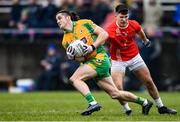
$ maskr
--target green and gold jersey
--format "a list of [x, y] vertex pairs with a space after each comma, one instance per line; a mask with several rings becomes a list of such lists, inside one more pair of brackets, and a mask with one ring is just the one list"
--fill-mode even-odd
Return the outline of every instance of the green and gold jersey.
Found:
[[[72, 31], [64, 31], [64, 34], [62, 44], [65, 49], [69, 46], [69, 44], [76, 40], [81, 40], [88, 45], [94, 44], [92, 43], [95, 42], [97, 38], [97, 36], [98, 35], [94, 34], [94, 29], [95, 29], [97, 25], [92, 22], [91, 20], [83, 19], [81, 20], [75, 21], [73, 22], [73, 26]], [[100, 46], [94, 51], [86, 56], [86, 59], [89, 59], [96, 56], [98, 52], [99, 53], [105, 53], [104, 47], [102, 45]]]

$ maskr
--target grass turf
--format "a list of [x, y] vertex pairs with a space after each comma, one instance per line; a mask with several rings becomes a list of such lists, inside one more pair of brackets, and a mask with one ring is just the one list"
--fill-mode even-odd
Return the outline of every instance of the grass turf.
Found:
[[[101, 111], [93, 113], [91, 116], [81, 116], [80, 113], [87, 107], [87, 103], [83, 97], [77, 92], [32, 92], [30, 93], [14, 94], [4, 93], [0, 93], [0, 121], [176, 121], [180, 120], [180, 114], [174, 115], [162, 115], [158, 114], [155, 104], [153, 106], [148, 116], [143, 116], [141, 113], [141, 106], [133, 103], [129, 103], [133, 111], [133, 116], [128, 117], [124, 114], [122, 108], [116, 100], [112, 100], [109, 96], [104, 93], [106, 92], [92, 92], [98, 102], [102, 105]], [[175, 108], [179, 113], [180, 109], [180, 93], [176, 92], [161, 92], [161, 97], [165, 104], [169, 107]], [[145, 92], [143, 93], [139, 93], [135, 92], [135, 94], [148, 98], [151, 100], [153, 99]]]

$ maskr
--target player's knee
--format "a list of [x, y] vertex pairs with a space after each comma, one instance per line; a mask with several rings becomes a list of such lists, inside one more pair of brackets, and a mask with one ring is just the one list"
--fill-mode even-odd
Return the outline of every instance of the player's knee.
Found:
[[76, 79], [72, 76], [69, 78], [69, 83], [72, 84], [74, 83]]
[[116, 86], [119, 90], [123, 90], [123, 83], [122, 82], [124, 81], [120, 80], [114, 79], [114, 82]]
[[149, 81], [148, 79], [145, 83], [147, 88], [148, 87], [152, 87], [153, 83], [153, 81], [149, 79]]
[[117, 90], [115, 90], [111, 92], [110, 95], [112, 99], [118, 99], [119, 97], [119, 91]]
[[116, 85], [119, 90], [123, 90], [123, 89], [122, 85]]
[[69, 79], [70, 82], [72, 83], [76, 82], [84, 80], [83, 79], [83, 78], [79, 76], [71, 76]]

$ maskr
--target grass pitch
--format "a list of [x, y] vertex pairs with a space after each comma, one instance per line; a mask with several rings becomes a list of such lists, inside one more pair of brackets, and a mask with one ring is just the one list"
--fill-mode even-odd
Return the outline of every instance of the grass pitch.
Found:
[[[116, 100], [112, 100], [105, 92], [92, 92], [98, 102], [102, 105], [102, 109], [98, 112], [93, 113], [91, 116], [81, 116], [80, 113], [87, 107], [87, 103], [83, 97], [78, 92], [72, 91], [74, 92], [35, 92], [18, 94], [0, 93], [0, 121], [176, 121], [180, 120], [180, 93], [176, 92], [172, 92], [170, 93], [166, 92], [160, 93], [165, 105], [174, 108], [178, 111], [177, 115], [162, 115], [158, 114], [155, 104], [153, 106], [148, 116], [141, 115], [141, 106], [133, 103], [129, 103], [133, 111], [133, 116], [128, 117], [124, 114], [122, 108]], [[152, 100], [147, 93], [136, 93], [135, 94], [148, 98]]]

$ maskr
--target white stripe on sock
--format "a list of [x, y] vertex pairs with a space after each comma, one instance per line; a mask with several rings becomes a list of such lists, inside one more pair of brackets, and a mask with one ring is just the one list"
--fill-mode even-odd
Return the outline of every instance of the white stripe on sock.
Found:
[[155, 99], [155, 101], [157, 105], [158, 108], [162, 107], [163, 106], [164, 106], [162, 102], [161, 98], [157, 98], [159, 99]]
[[129, 110], [131, 110], [131, 109], [128, 104], [129, 103], [125, 103], [123, 106], [123, 107], [125, 111], [125, 112]]
[[143, 106], [146, 106], [148, 103], [147, 99], [143, 102]]
[[98, 103], [95, 101], [90, 102], [91, 105], [94, 105]]

